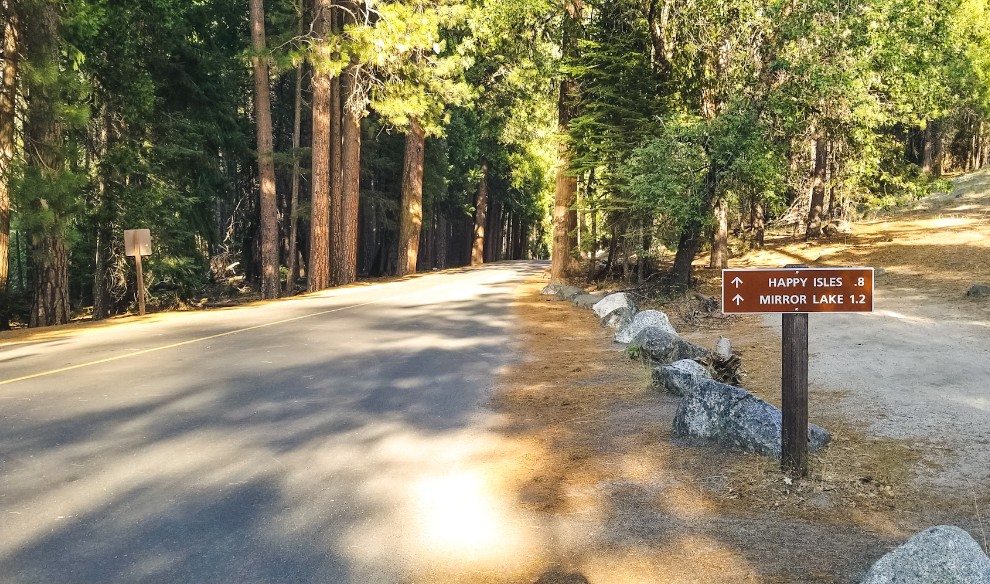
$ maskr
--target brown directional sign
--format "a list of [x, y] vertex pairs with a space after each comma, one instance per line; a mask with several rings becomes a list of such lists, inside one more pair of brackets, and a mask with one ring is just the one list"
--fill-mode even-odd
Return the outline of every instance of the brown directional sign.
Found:
[[873, 312], [874, 268], [783, 268], [779, 269], [723, 269], [722, 290], [722, 305], [724, 313], [814, 313]]

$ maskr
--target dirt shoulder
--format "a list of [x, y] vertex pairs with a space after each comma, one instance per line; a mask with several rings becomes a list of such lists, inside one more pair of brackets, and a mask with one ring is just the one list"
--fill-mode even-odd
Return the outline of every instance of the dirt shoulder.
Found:
[[[898, 510], [899, 495], [891, 486], [906, 466], [883, 464], [886, 453], [901, 446], [879, 442], [871, 453], [862, 453], [851, 436], [838, 432], [835, 447], [814, 461], [815, 478], [800, 484], [786, 485], [772, 460], [677, 440], [670, 429], [678, 398], [650, 391], [648, 372], [640, 362], [628, 359], [588, 311], [537, 295], [542, 282], [535, 282], [520, 292], [517, 307], [526, 358], [507, 373], [496, 407], [509, 421], [503, 431], [526, 451], [517, 497], [525, 510], [543, 515], [545, 523], [553, 526], [554, 558], [542, 582], [599, 582], [851, 582], [863, 575], [871, 563], [918, 525], [915, 518]], [[698, 341], [717, 338], [719, 331], [736, 330], [739, 323], [721, 322], [719, 327], [699, 326], [692, 335]], [[754, 348], [775, 343], [769, 334], [752, 340]]]
[[[539, 281], [521, 290], [517, 307], [526, 358], [506, 376], [496, 407], [512, 422], [503, 430], [529, 451], [517, 495], [525, 509], [541, 514], [555, 529], [555, 562], [539, 582], [856, 582], [879, 556], [920, 529], [944, 522], [964, 527], [986, 546], [990, 523], [984, 515], [990, 507], [990, 414], [988, 333], [990, 302], [965, 297], [969, 285], [990, 280], [990, 173], [963, 177], [955, 193], [856, 226], [855, 232], [808, 244], [790, 234], [773, 234], [766, 248], [733, 261], [733, 267], [773, 267], [797, 261], [814, 266], [860, 265], [877, 267], [877, 313], [812, 319], [811, 418], [831, 431], [835, 442], [812, 460], [811, 478], [788, 485], [770, 459], [677, 440], [670, 430], [678, 399], [648, 390], [648, 370], [626, 357], [588, 311], [538, 296]], [[743, 360], [743, 386], [779, 405], [780, 356], [779, 319], [751, 316], [729, 317], [704, 313], [688, 303], [662, 305], [685, 337], [711, 347], [720, 334], [729, 337]], [[717, 273], [702, 271], [708, 294], [717, 294]]]

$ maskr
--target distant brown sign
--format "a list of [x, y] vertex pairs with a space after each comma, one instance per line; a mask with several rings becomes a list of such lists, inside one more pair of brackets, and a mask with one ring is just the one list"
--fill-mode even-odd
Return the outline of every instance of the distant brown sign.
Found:
[[124, 230], [125, 252], [127, 256], [149, 256], [152, 254], [151, 247], [151, 237], [149, 229], [136, 229], [132, 230]]
[[832, 313], [873, 312], [874, 268], [782, 268], [778, 269], [728, 269], [722, 271], [722, 305], [724, 313]]

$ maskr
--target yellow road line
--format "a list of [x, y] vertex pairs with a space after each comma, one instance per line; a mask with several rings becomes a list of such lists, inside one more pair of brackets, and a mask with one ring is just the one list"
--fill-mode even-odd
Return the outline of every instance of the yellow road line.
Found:
[[0, 380], [0, 386], [83, 368], [170, 349], [250, 331], [315, 317], [374, 304], [388, 300], [393, 300], [418, 293], [438, 290], [456, 285], [465, 285], [466, 281], [458, 281], [449, 283], [362, 303], [295, 317], [234, 330], [203, 337], [151, 348], [97, 360], [64, 367], [10, 379]]

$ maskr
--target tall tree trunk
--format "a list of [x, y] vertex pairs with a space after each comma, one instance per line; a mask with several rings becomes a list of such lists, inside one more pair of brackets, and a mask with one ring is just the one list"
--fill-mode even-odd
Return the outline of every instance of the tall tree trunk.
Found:
[[438, 222], [438, 231], [436, 259], [439, 269], [445, 269], [450, 267], [449, 252], [451, 230], [448, 221], [446, 211], [439, 213]]
[[676, 253], [672, 270], [673, 283], [677, 286], [685, 290], [690, 287], [692, 264], [700, 246], [702, 231], [701, 225], [694, 223], [685, 228], [682, 232]]
[[486, 235], [484, 257], [486, 262], [492, 262], [497, 261], [496, 256], [496, 251], [499, 236], [498, 229], [498, 223], [501, 217], [501, 203], [496, 200], [490, 202], [489, 211], [486, 222]]
[[589, 226], [590, 234], [588, 278], [590, 281], [596, 277], [598, 260], [597, 256], [599, 244], [598, 223], [598, 213], [597, 204], [594, 197], [594, 191], [596, 184], [595, 175], [595, 169], [591, 169], [587, 181], [587, 199], [589, 210]]
[[9, 191], [10, 170], [15, 148], [16, 85], [18, 73], [20, 45], [20, 26], [16, 3], [9, 2], [5, 13], [3, 35], [3, 78], [0, 87], [0, 331], [9, 328], [9, 319], [7, 293], [9, 278], [11, 198]]
[[815, 140], [815, 163], [812, 176], [812, 188], [805, 240], [820, 238], [822, 234], [822, 221], [825, 193], [825, 179], [827, 164], [827, 141], [820, 137]]
[[263, 0], [250, 0], [251, 33], [253, 54], [251, 59], [255, 86], [254, 97], [256, 123], [259, 179], [259, 195], [261, 255], [261, 296], [265, 299], [277, 298], [280, 291], [277, 204], [277, 199], [273, 153], [273, 141], [270, 96], [270, 85], [265, 30]]
[[[576, 116], [577, 85], [572, 77], [564, 77], [560, 84], [558, 104], [558, 130], [561, 135], [558, 151], [553, 220], [553, 244], [551, 256], [551, 281], [563, 281], [575, 267], [573, 252], [577, 241], [573, 234], [577, 225], [577, 215], [574, 207], [577, 191], [577, 178], [569, 175], [572, 154], [568, 145], [563, 140], [562, 136], [568, 131], [570, 122]], [[577, 58], [583, 7], [583, 0], [566, 0], [561, 48], [565, 59]]]
[[110, 224], [98, 225], [96, 232], [96, 251], [94, 265], [95, 271], [93, 281], [93, 299], [92, 320], [97, 321], [107, 319], [111, 314], [111, 300], [109, 288], [110, 278], [110, 259], [112, 255], [111, 247], [113, 239]]
[[[94, 264], [92, 320], [97, 321], [108, 318], [111, 314], [109, 283], [110, 279], [110, 260], [113, 254], [112, 246], [113, 240], [113, 218], [115, 206], [111, 200], [114, 191], [111, 174], [116, 172], [112, 164], [101, 165], [99, 174], [98, 197], [95, 232], [96, 247]], [[101, 142], [100, 147], [104, 157], [115, 140], [112, 117], [106, 108], [102, 117]]]
[[940, 120], [934, 120], [930, 123], [931, 131], [931, 174], [936, 177], [941, 177], [943, 173], [943, 168], [945, 161], [945, 150], [943, 146], [943, 142], [941, 132], [941, 128], [942, 124]]
[[[363, 89], [360, 84], [358, 64], [352, 64], [345, 69], [341, 86], [343, 110], [341, 168], [342, 179], [340, 213], [334, 217], [336, 236], [333, 243], [331, 271], [333, 285], [345, 285], [357, 280], [358, 217], [360, 194], [360, 172], [361, 122], [364, 106]], [[348, 19], [353, 20], [353, 14]]]
[[333, 80], [327, 65], [331, 57], [330, 37], [331, 33], [332, 0], [316, 0], [314, 34], [317, 38], [315, 58], [313, 62], [312, 79], [312, 189], [309, 255], [307, 266], [308, 291], [313, 292], [330, 287], [330, 223], [331, 143], [331, 117], [338, 114], [331, 107], [331, 89]]
[[[338, 76], [331, 80], [330, 108], [332, 113], [330, 119], [330, 145], [329, 149], [330, 161], [330, 257], [333, 262], [334, 251], [343, 241], [343, 224], [340, 219], [343, 211], [343, 163], [342, 159], [343, 151], [343, 115], [341, 78]], [[336, 31], [340, 28], [335, 18], [334, 29]], [[333, 268], [331, 264], [331, 281], [333, 278]]]
[[597, 272], [598, 264], [597, 254], [598, 250], [598, 214], [597, 209], [593, 206], [591, 210], [590, 225], [591, 233], [590, 231], [591, 243], [589, 257], [589, 264], [588, 279], [590, 280], [595, 278]]
[[931, 173], [933, 169], [933, 161], [935, 153], [935, 129], [933, 120], [928, 120], [923, 134], [922, 171], [925, 173]]
[[488, 182], [489, 164], [487, 160], [483, 160], [481, 167], [481, 175], [476, 202], [473, 242], [471, 258], [471, 265], [479, 265], [484, 263], [484, 255], [486, 232], [486, 226], [488, 202]]
[[838, 190], [836, 177], [837, 165], [835, 147], [834, 143], [829, 147], [828, 164], [828, 169], [827, 173], [829, 186], [828, 191], [828, 202], [827, 211], [825, 217], [827, 222], [837, 219]]
[[[68, 323], [69, 317], [68, 252], [64, 231], [66, 218], [61, 216], [62, 210], [45, 198], [42, 192], [31, 211], [39, 213], [44, 209], [51, 223], [38, 232], [30, 234], [29, 245], [34, 283], [30, 319], [30, 326], [45, 326]], [[59, 102], [56, 83], [39, 75], [32, 80], [28, 89], [27, 122], [28, 164], [43, 181], [55, 183], [60, 180], [64, 167], [62, 152], [62, 131], [57, 110]], [[45, 1], [27, 21], [26, 47], [28, 61], [35, 70], [48, 72], [58, 70], [60, 4]]]
[[762, 249], [764, 245], [765, 235], [765, 207], [762, 198], [756, 197], [753, 202], [752, 212], [753, 244], [756, 249]]
[[714, 207], [715, 223], [713, 227], [712, 238], [712, 245], [710, 263], [710, 268], [715, 269], [724, 269], [728, 267], [728, 202], [725, 197], [720, 197], [715, 203]]
[[[300, 166], [299, 152], [301, 140], [302, 116], [302, 90], [304, 69], [302, 63], [296, 66], [295, 75], [294, 100], [294, 112], [292, 142], [293, 162], [291, 182], [291, 194], [288, 212], [289, 228], [289, 233], [287, 249], [287, 278], [285, 284], [285, 293], [291, 296], [295, 291], [294, 287], [298, 277], [298, 225], [299, 221], [298, 206], [300, 183]], [[304, 33], [303, 10], [299, 11], [297, 23], [297, 33], [301, 39]]]
[[422, 207], [424, 162], [425, 158], [425, 131], [419, 122], [413, 119], [406, 137], [401, 192], [401, 200], [399, 224], [399, 245], [397, 275], [402, 276], [416, 273], [423, 213]]

